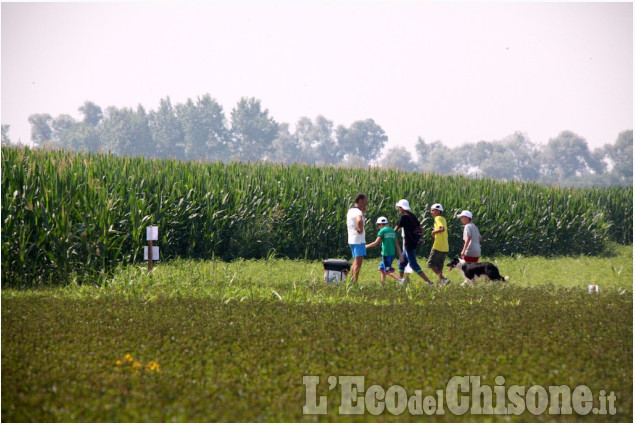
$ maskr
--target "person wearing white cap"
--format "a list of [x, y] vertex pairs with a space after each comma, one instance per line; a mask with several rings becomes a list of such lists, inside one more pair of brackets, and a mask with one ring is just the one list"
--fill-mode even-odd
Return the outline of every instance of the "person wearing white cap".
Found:
[[391, 266], [397, 252], [401, 262], [401, 249], [399, 246], [397, 239], [397, 233], [392, 228], [388, 226], [388, 219], [382, 216], [378, 218], [376, 223], [379, 229], [378, 235], [375, 241], [366, 245], [367, 249], [381, 244], [382, 250], [382, 261], [379, 268], [382, 283], [386, 282], [386, 274], [401, 283], [400, 279], [394, 274], [395, 269]]
[[463, 210], [458, 216], [465, 227], [464, 228], [463, 235], [464, 245], [461, 252], [461, 257], [467, 262], [477, 263], [481, 254], [481, 246], [482, 238], [478, 229], [472, 221], [473, 216], [471, 212], [467, 210]]
[[400, 217], [394, 230], [397, 231], [402, 230], [403, 244], [402, 260], [399, 264], [399, 274], [401, 279], [403, 279], [406, 266], [410, 265], [413, 271], [428, 283], [433, 284], [424, 273], [417, 262], [415, 254], [419, 241], [419, 237], [416, 233], [417, 229], [420, 228], [420, 222], [412, 212], [408, 200], [402, 199], [395, 205], [400, 212]]
[[351, 282], [355, 284], [358, 280], [364, 257], [366, 254], [366, 245], [364, 223], [364, 218], [368, 201], [366, 195], [361, 193], [356, 195], [354, 207], [350, 208], [347, 214], [347, 220], [348, 242], [352, 252], [353, 262], [351, 269]]
[[439, 282], [446, 284], [450, 283], [449, 279], [443, 277], [443, 272], [444, 262], [449, 251], [449, 237], [446, 219], [442, 216], [443, 208], [441, 204], [436, 203], [431, 206], [431, 213], [434, 218], [434, 224], [431, 234], [434, 239], [434, 241], [428, 260], [428, 266], [434, 273], [438, 275]]

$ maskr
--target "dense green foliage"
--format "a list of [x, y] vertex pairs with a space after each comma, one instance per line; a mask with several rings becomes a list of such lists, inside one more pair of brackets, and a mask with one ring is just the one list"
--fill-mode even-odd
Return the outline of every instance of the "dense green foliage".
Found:
[[[161, 264], [152, 272], [133, 266], [119, 268], [104, 286], [80, 285], [29, 290], [3, 289], [2, 294], [2, 419], [8, 422], [51, 422], [370, 421], [556, 421], [631, 422], [633, 411], [632, 247], [618, 247], [614, 256], [565, 258], [507, 257], [492, 259], [511, 280], [504, 284], [479, 282], [473, 287], [428, 287], [418, 278], [408, 287], [378, 284], [377, 262], [366, 262], [358, 286], [323, 285], [321, 263], [273, 259], [235, 262], [179, 260]], [[483, 384], [493, 386], [495, 376], [504, 376], [506, 386], [587, 385], [593, 392], [597, 408], [600, 391], [615, 392], [617, 415], [544, 415], [460, 416], [417, 416], [389, 414], [356, 416], [338, 415], [340, 389], [327, 390], [327, 376], [363, 375], [368, 386], [401, 384], [411, 395], [417, 389], [430, 396], [443, 389], [453, 376], [481, 375]], [[329, 395], [328, 416], [302, 415], [306, 392], [301, 378], [306, 375], [320, 376], [318, 395]], [[599, 283], [600, 292], [588, 294], [587, 283]], [[447, 274], [457, 283], [457, 271]]]
[[[531, 181], [568, 187], [590, 187], [633, 186], [633, 130], [620, 132], [613, 144], [606, 144], [591, 151], [584, 138], [569, 131], [563, 131], [543, 145], [535, 145], [522, 133], [517, 132], [500, 140], [465, 144], [455, 147], [449, 147], [440, 142], [427, 143], [419, 137], [416, 147], [418, 159], [417, 164], [419, 169], [442, 174], [453, 173], [475, 176], [481, 176], [509, 180]], [[397, 166], [404, 163], [403, 148], [394, 148], [386, 158], [385, 163]]]
[[[524, 133], [516, 132], [498, 140], [481, 141], [450, 147], [438, 140], [428, 144], [419, 136], [414, 155], [403, 147], [394, 147], [384, 153], [383, 149], [389, 138], [381, 127], [371, 119], [356, 121], [347, 128], [321, 116], [311, 119], [303, 116], [296, 122], [292, 132], [289, 124], [276, 122], [256, 98], [242, 98], [232, 110], [228, 121], [221, 105], [206, 93], [194, 101], [190, 98], [183, 104], [172, 105], [169, 97], [161, 100], [157, 110], [147, 112], [140, 105], [137, 109], [108, 107], [103, 114], [101, 108], [88, 100], [78, 109], [85, 118], [79, 123], [66, 113], [54, 118], [49, 114], [30, 115], [33, 142], [39, 145], [86, 152], [107, 152], [120, 155], [187, 160], [232, 161], [253, 161], [264, 160], [277, 163], [302, 163], [312, 165], [360, 165], [373, 164], [410, 171], [423, 171], [438, 174], [458, 174], [499, 179], [527, 181], [570, 187], [633, 186], [633, 130], [620, 131], [615, 140], [604, 140], [604, 146], [591, 150], [583, 137], [570, 131], [563, 131], [548, 140], [547, 144], [534, 144]], [[8, 144], [8, 126], [3, 125], [3, 144]]]
[[[142, 261], [146, 226], [158, 224], [161, 258], [264, 258], [271, 254], [291, 258], [316, 259], [349, 255], [344, 219], [356, 192], [365, 192], [369, 197], [367, 241], [373, 240], [376, 234], [375, 219], [382, 214], [393, 223], [398, 219], [394, 204], [401, 198], [408, 198], [416, 214], [423, 217], [424, 228], [430, 228], [432, 219], [428, 212], [431, 203], [440, 202], [445, 206], [449, 229], [451, 254], [460, 250], [462, 226], [454, 217], [462, 208], [471, 210], [484, 238], [484, 255], [503, 254], [595, 254], [603, 252], [610, 237], [622, 243], [632, 243], [632, 187], [606, 190], [575, 190], [520, 183], [506, 183], [483, 179], [403, 172], [394, 170], [272, 165], [261, 164], [184, 162], [24, 149], [2, 148], [2, 281], [4, 286], [27, 286], [43, 282], [63, 282], [74, 274], [108, 273], [117, 263], [132, 264]], [[427, 237], [423, 252], [430, 248], [431, 238]]]
[[590, 188], [584, 189], [581, 193], [595, 206], [596, 210], [605, 212], [606, 217], [611, 224], [609, 231], [610, 239], [621, 244], [629, 244], [633, 242], [633, 193], [632, 186], [624, 188], [615, 187], [603, 188]]

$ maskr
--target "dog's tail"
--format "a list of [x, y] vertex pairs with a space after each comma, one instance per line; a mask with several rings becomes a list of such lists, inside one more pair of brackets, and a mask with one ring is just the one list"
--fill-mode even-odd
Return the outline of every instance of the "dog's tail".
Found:
[[509, 276], [505, 276], [503, 277], [504, 281], [508, 281], [509, 280]]

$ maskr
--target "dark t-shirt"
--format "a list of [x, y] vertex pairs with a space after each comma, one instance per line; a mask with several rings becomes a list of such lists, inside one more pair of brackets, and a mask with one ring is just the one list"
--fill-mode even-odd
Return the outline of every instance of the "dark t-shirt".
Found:
[[397, 223], [397, 227], [403, 228], [405, 237], [405, 246], [407, 250], [412, 250], [417, 248], [417, 244], [414, 233], [417, 228], [420, 224], [416, 217], [412, 212], [406, 211], [407, 214], [401, 215]]

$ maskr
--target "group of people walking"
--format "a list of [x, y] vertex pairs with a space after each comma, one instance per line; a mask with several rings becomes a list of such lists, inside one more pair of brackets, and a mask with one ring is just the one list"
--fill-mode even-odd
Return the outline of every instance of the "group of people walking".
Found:
[[[379, 268], [382, 283], [388, 275], [403, 285], [407, 265], [428, 284], [434, 284], [423, 271], [417, 261], [415, 252], [423, 237], [421, 225], [406, 199], [402, 199], [395, 204], [400, 216], [394, 228], [390, 227], [387, 218], [383, 216], [378, 218], [376, 222], [379, 230], [376, 240], [367, 244], [365, 234], [365, 218], [368, 199], [364, 193], [356, 194], [354, 206], [348, 210], [347, 219], [348, 241], [352, 253], [353, 261], [350, 273], [352, 283], [358, 282], [360, 272], [367, 249], [381, 244], [382, 258]], [[434, 240], [427, 263], [428, 267], [436, 274], [440, 283], [451, 283], [443, 274], [444, 263], [449, 250], [449, 243], [447, 223], [443, 215], [443, 205], [436, 203], [431, 206], [431, 213], [434, 218], [434, 223], [431, 235]], [[458, 216], [464, 225], [463, 239], [464, 243], [460, 256], [467, 262], [477, 262], [481, 254], [480, 246], [482, 239], [478, 229], [472, 222], [472, 215], [470, 211], [464, 210]], [[394, 258], [398, 259], [398, 276], [392, 266]], [[401, 232], [402, 244], [398, 242], [398, 232]]]

